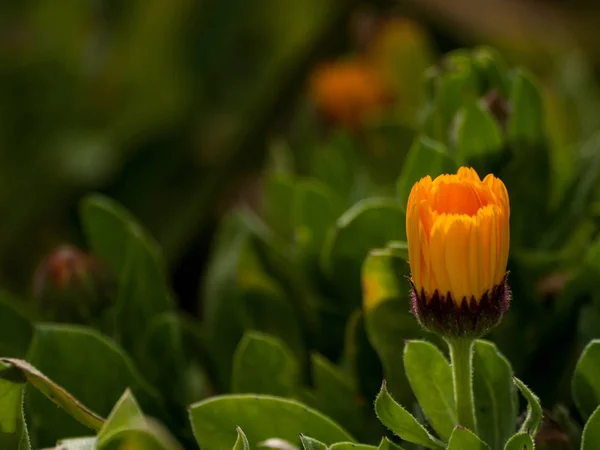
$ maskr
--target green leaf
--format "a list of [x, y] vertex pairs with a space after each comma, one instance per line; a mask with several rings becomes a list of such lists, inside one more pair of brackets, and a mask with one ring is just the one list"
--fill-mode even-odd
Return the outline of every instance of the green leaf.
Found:
[[361, 274], [361, 278], [363, 297], [363, 308], [368, 311], [375, 307], [383, 301], [401, 297], [401, 289], [406, 288], [401, 283], [401, 279], [395, 269], [398, 257], [390, 250], [386, 249], [384, 250], [376, 249], [370, 251], [363, 263]]
[[122, 206], [103, 196], [95, 194], [85, 198], [81, 205], [81, 219], [89, 242], [94, 254], [106, 262], [119, 280], [115, 317], [115, 329], [118, 341], [136, 356], [138, 349], [141, 353], [139, 337], [147, 331], [150, 321], [159, 314], [173, 309], [173, 302], [166, 275], [166, 268], [158, 245], [150, 236]]
[[330, 187], [332, 190], [344, 200], [348, 200], [355, 181], [356, 165], [356, 156], [358, 152], [354, 141], [346, 129], [338, 129], [333, 132], [327, 142], [322, 146], [313, 146], [314, 150], [310, 154], [310, 171], [313, 176]]
[[[22, 360], [3, 358], [2, 362], [18, 369], [31, 385], [47, 398], [67, 412], [74, 418], [82, 424], [95, 431], [99, 430], [104, 423], [104, 419], [88, 409], [68, 392], [27, 362]], [[27, 396], [28, 401], [34, 395], [34, 391]], [[54, 405], [51, 410], [57, 410]]]
[[98, 444], [97, 450], [120, 450], [125, 448], [133, 450], [183, 450], [183, 447], [171, 435], [168, 430], [159, 423], [149, 418], [141, 417], [135, 417], [131, 419], [126, 427], [120, 428], [106, 435], [102, 442]]
[[190, 407], [190, 418], [195, 437], [200, 447], [204, 450], [218, 450], [229, 447], [235, 439], [235, 432], [236, 426], [240, 426], [246, 434], [251, 446], [270, 438], [279, 438], [290, 442], [296, 445], [300, 445], [299, 437], [300, 433], [305, 433], [321, 441], [330, 442], [353, 441], [352, 437], [336, 423], [312, 409], [296, 401], [263, 395], [226, 395], [211, 398], [195, 404]]
[[385, 380], [375, 401], [375, 411], [380, 421], [389, 429], [402, 439], [422, 446], [430, 449], [441, 450], [445, 448], [444, 444], [429, 433], [413, 416], [394, 400], [388, 392]]
[[369, 445], [363, 444], [358, 444], [347, 442], [340, 442], [342, 443], [337, 443], [330, 445], [329, 450], [375, 450], [378, 448], [377, 447]]
[[310, 437], [305, 436], [301, 434], [300, 437], [301, 442], [304, 450], [328, 450], [328, 449], [327, 445], [317, 440]]
[[299, 366], [294, 356], [284, 343], [277, 339], [265, 334], [253, 331], [245, 334], [233, 355], [232, 392], [237, 393], [250, 393], [275, 395], [293, 397], [299, 384]]
[[305, 397], [300, 397], [303, 401], [334, 420], [346, 429], [353, 431], [361, 439], [364, 433], [370, 431], [371, 425], [365, 420], [362, 405], [358, 399], [359, 395], [355, 386], [349, 376], [323, 356], [316, 353], [311, 353], [311, 372], [314, 389], [311, 389]]
[[23, 413], [23, 405], [24, 389], [26, 378], [23, 373], [8, 362], [4, 360], [0, 364], [0, 448], [11, 450], [30, 450], [30, 445], [28, 432]]
[[134, 419], [143, 417], [143, 413], [135, 398], [128, 388], [114, 407], [97, 436], [99, 446], [102, 446], [106, 442], [109, 435], [121, 429], [127, 428], [132, 421]]
[[528, 405], [526, 418], [519, 431], [529, 433], [534, 439], [541, 425], [543, 414], [541, 406], [538, 397], [522, 382], [517, 378], [513, 376], [513, 380], [523, 396], [526, 398]]
[[114, 274], [119, 275], [125, 269], [128, 248], [133, 230], [139, 228], [137, 222], [127, 210], [116, 202], [100, 194], [91, 194], [84, 198], [80, 205], [80, 214], [83, 227], [90, 246], [94, 254], [107, 263]]
[[292, 213], [296, 189], [295, 180], [289, 176], [276, 174], [267, 177], [264, 188], [264, 198], [262, 199], [261, 214], [267, 224], [281, 237], [288, 239], [292, 239], [294, 230]]
[[57, 448], [60, 450], [97, 450], [96, 441], [96, 437], [85, 437], [81, 438], [77, 438], [69, 439], [62, 440], [57, 443]]
[[473, 385], [477, 428], [479, 436], [494, 450], [501, 450], [508, 439], [515, 432], [515, 419], [517, 415], [518, 401], [516, 389], [512, 381], [512, 369], [509, 362], [498, 350], [492, 342], [477, 339], [474, 344], [473, 365]]
[[476, 48], [473, 52], [473, 65], [483, 84], [482, 89], [484, 93], [494, 89], [504, 98], [508, 98], [508, 81], [506, 76], [508, 72], [508, 66], [499, 53], [495, 49], [483, 46]]
[[170, 290], [168, 286], [164, 264], [156, 246], [145, 238], [143, 233], [131, 234], [127, 247], [125, 266], [120, 274], [118, 296], [116, 304], [115, 321], [115, 329], [118, 340], [124, 347], [136, 355], [145, 352], [140, 336], [147, 332], [153, 319], [163, 313], [173, 310], [174, 305]]
[[452, 143], [456, 155], [455, 157], [460, 164], [472, 164], [479, 161], [483, 158], [501, 152], [503, 145], [503, 138], [500, 126], [490, 112], [479, 103], [475, 101], [471, 101], [462, 106], [457, 115], [452, 134]]
[[600, 448], [600, 406], [592, 413], [587, 421], [583, 430], [581, 450], [594, 450]]
[[344, 209], [343, 203], [327, 186], [311, 179], [297, 180], [292, 212], [292, 220], [295, 239], [301, 248], [311, 255], [319, 255], [327, 238], [327, 233]]
[[490, 448], [487, 444], [477, 437], [473, 432], [466, 428], [460, 427], [456, 427], [453, 431], [448, 444], [447, 450], [489, 450]]
[[592, 340], [583, 351], [577, 363], [573, 376], [571, 388], [574, 402], [582, 416], [586, 419], [594, 412], [600, 403], [600, 340]]
[[402, 450], [404, 449], [400, 446], [391, 441], [386, 437], [383, 437], [378, 447], [378, 450]]
[[433, 345], [425, 341], [412, 340], [406, 343], [404, 350], [404, 364], [410, 385], [427, 419], [442, 440], [448, 440], [458, 422], [458, 418], [454, 396], [452, 370], [449, 363], [443, 354]]
[[516, 143], [537, 144], [544, 143], [545, 137], [544, 114], [542, 100], [539, 86], [533, 76], [523, 69], [518, 69], [513, 75], [509, 99], [511, 107], [507, 128], [507, 133], [509, 141]]
[[8, 292], [0, 290], [0, 354], [2, 357], [19, 358], [24, 358], [31, 341], [33, 333], [33, 327], [30, 321], [21, 314], [13, 305], [14, 300]]
[[[408, 153], [407, 158], [397, 183], [397, 194], [402, 209], [405, 210], [410, 192], [414, 184], [422, 178], [429, 174], [433, 178], [444, 173], [455, 173], [458, 167], [456, 163], [450, 156], [444, 145], [425, 136], [421, 136], [416, 138]], [[400, 240], [406, 240], [403, 236]]]
[[236, 428], [238, 435], [234, 445], [233, 450], [250, 450], [250, 446], [247, 438], [245, 434], [241, 428], [240, 427], [236, 427]]
[[532, 450], [535, 448], [533, 439], [528, 433], [524, 432], [519, 432], [511, 437], [507, 442], [503, 450]]
[[406, 241], [405, 222], [405, 216], [397, 202], [392, 199], [382, 198], [371, 198], [359, 202], [347, 211], [338, 219], [335, 227], [330, 230], [327, 241], [323, 250], [321, 262], [324, 270], [339, 290], [339, 296], [344, 302], [345, 308], [351, 310], [359, 306], [361, 297], [360, 276], [363, 260], [371, 249], [383, 247], [387, 242], [395, 240]]
[[[39, 370], [69, 391], [85, 405], [102, 415], [108, 414], [128, 386], [152, 413], [158, 413], [158, 395], [143, 379], [128, 356], [112, 341], [96, 331], [82, 326], [50, 324], [39, 324], [29, 352], [29, 360]], [[65, 412], [57, 409], [50, 401], [36, 391], [32, 391], [26, 398], [27, 413], [31, 419], [31, 435], [38, 446], [49, 445], [66, 436], [84, 435], [86, 429], [68, 418]], [[91, 423], [83, 422], [93, 429], [97, 429], [101, 419], [95, 418]], [[81, 414], [77, 408], [69, 411], [77, 420]], [[53, 398], [55, 392], [46, 390], [46, 394]], [[93, 389], [89, 386], [102, 386], [102, 389]], [[65, 402], [68, 407], [72, 402]]]

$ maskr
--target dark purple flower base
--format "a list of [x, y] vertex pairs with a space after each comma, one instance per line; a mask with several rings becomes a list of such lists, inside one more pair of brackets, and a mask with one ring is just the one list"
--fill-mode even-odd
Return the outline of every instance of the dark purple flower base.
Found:
[[501, 283], [485, 293], [478, 303], [474, 297], [463, 299], [460, 307], [456, 306], [449, 292], [445, 297], [436, 290], [428, 303], [423, 290], [419, 293], [410, 279], [411, 289], [412, 312], [423, 327], [435, 333], [445, 337], [462, 338], [479, 338], [500, 322], [504, 314], [508, 310], [511, 298], [511, 293], [507, 282], [508, 272]]

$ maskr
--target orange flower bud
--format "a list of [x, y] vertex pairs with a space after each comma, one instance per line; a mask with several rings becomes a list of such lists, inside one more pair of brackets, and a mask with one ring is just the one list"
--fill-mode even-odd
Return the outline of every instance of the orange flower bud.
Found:
[[413, 186], [407, 203], [406, 223], [409, 259], [413, 286], [413, 311], [423, 326], [445, 335], [468, 337], [480, 336], [497, 324], [508, 307], [510, 294], [506, 280], [506, 271], [509, 249], [509, 226], [510, 210], [508, 194], [502, 181], [490, 174], [482, 181], [472, 168], [461, 167], [454, 175], [442, 175], [433, 180], [428, 175]]

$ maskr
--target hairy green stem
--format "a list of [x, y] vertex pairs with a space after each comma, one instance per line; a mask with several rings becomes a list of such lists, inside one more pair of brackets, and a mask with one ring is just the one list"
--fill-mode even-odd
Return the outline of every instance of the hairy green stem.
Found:
[[475, 422], [472, 377], [473, 339], [458, 339], [447, 339], [447, 341], [450, 351], [454, 390], [454, 395], [457, 408], [458, 418], [459, 424], [475, 432]]

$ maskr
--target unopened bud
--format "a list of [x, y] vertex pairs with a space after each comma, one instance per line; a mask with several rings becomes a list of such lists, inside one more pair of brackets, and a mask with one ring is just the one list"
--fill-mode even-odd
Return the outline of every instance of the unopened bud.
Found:
[[35, 272], [33, 282], [33, 293], [40, 310], [46, 320], [74, 322], [87, 322], [96, 316], [108, 305], [114, 289], [114, 281], [108, 269], [98, 260], [92, 256], [70, 245], [61, 245], [44, 258], [38, 266]]

